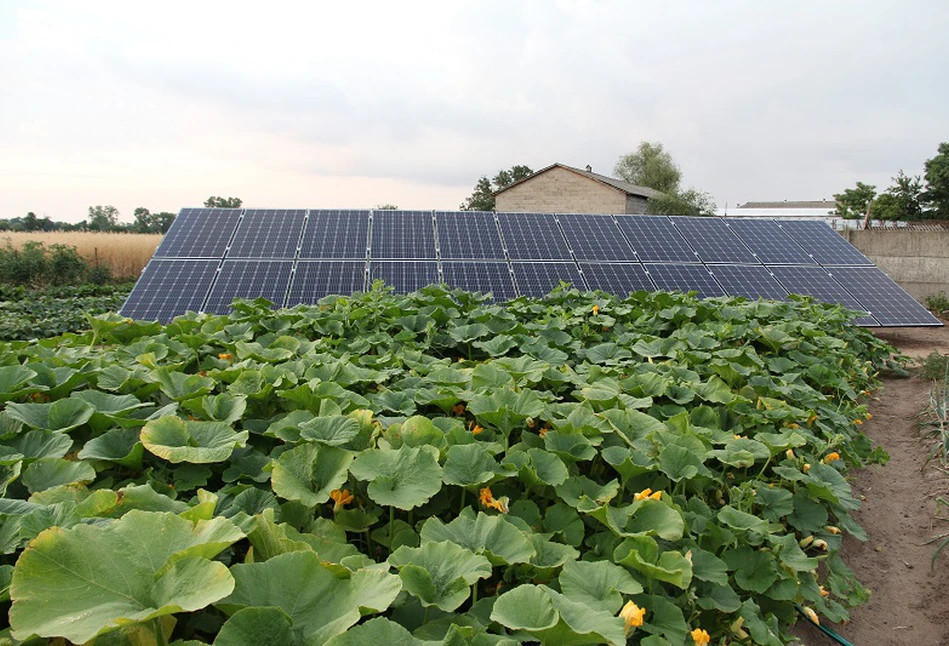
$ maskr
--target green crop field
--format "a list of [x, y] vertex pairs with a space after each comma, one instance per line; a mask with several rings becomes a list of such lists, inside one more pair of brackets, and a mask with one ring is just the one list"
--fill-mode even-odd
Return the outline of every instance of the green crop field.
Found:
[[496, 305], [466, 293], [430, 287], [406, 298], [379, 290], [274, 313], [265, 301], [239, 302], [231, 316], [186, 315], [165, 326], [106, 315], [90, 319], [91, 331], [44, 340], [0, 343], [0, 601], [10, 621], [0, 640], [60, 639], [98, 644], [518, 644], [786, 644], [797, 606], [837, 622], [867, 596], [839, 555], [843, 535], [866, 538], [850, 515], [858, 506], [846, 478], [847, 469], [887, 457], [859, 433], [879, 371], [895, 367], [890, 348], [863, 328], [851, 326], [843, 309], [796, 300], [785, 304], [638, 292], [625, 299], [560, 289], [547, 298]]

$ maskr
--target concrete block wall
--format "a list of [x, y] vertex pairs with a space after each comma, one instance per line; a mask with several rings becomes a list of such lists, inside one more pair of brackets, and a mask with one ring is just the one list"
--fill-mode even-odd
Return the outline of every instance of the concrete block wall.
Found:
[[896, 282], [923, 304], [928, 296], [941, 293], [949, 294], [949, 231], [889, 230], [844, 230], [840, 232], [849, 242], [866, 255]]
[[500, 212], [593, 213], [626, 213], [626, 196], [624, 192], [565, 169], [556, 167], [527, 181], [512, 187], [496, 196], [496, 210]]

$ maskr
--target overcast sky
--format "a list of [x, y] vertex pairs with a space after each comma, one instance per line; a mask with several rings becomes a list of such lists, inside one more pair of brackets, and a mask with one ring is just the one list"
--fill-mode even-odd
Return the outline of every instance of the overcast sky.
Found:
[[22, 216], [28, 211], [66, 221], [83, 220], [90, 204], [114, 204], [128, 221], [137, 205], [157, 211], [200, 205], [209, 195], [238, 196], [250, 207], [369, 207], [389, 202], [404, 208], [457, 209], [479, 177], [518, 163], [538, 169], [557, 161], [610, 175], [617, 158], [646, 140], [663, 142], [684, 171], [684, 183], [710, 192], [720, 205], [759, 200], [828, 198], [859, 180], [885, 187], [900, 168], [915, 175], [949, 136], [949, 57], [946, 42], [949, 2], [645, 2], [493, 1], [385, 2], [20, 2], [1, 0], [0, 5], [0, 217]]

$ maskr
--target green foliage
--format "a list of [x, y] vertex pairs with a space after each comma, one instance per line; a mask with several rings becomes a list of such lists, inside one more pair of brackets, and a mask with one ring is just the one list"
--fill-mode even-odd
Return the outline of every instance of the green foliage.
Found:
[[677, 190], [658, 196], [649, 198], [647, 212], [651, 214], [697, 216], [710, 216], [715, 214], [716, 205], [710, 194], [693, 189], [682, 191]]
[[466, 211], [495, 211], [495, 199], [493, 193], [513, 183], [530, 176], [534, 171], [526, 165], [515, 165], [508, 169], [502, 169], [490, 181], [486, 175], [479, 178], [472, 194], [461, 204], [459, 208]]
[[855, 188], [847, 189], [841, 193], [833, 195], [837, 203], [835, 209], [832, 213], [840, 217], [847, 219], [856, 219], [864, 217], [870, 204], [876, 196], [876, 187], [858, 181]]
[[925, 174], [926, 188], [923, 197], [924, 201], [933, 212], [933, 217], [941, 219], [949, 219], [949, 142], [944, 142], [939, 144], [937, 155], [925, 162]]
[[660, 142], [642, 141], [635, 152], [621, 156], [614, 168], [615, 175], [630, 183], [670, 194], [678, 192], [681, 179], [681, 171]]
[[111, 205], [98, 205], [88, 207], [88, 215], [86, 223], [88, 229], [94, 231], [110, 231], [115, 229], [118, 224], [119, 212], [117, 208]]
[[52, 337], [69, 332], [78, 332], [90, 328], [86, 314], [96, 315], [116, 311], [120, 308], [131, 289], [131, 285], [84, 285], [31, 289], [0, 284], [0, 340], [10, 340]]
[[91, 267], [75, 248], [67, 245], [57, 244], [46, 247], [42, 242], [29, 241], [24, 244], [22, 249], [15, 249], [8, 240], [5, 247], [0, 248], [0, 284], [6, 283], [16, 285], [39, 287], [47, 285], [59, 286], [76, 284], [85, 280], [94, 284], [104, 284], [112, 280], [111, 271], [107, 265], [98, 263]]
[[127, 227], [131, 232], [144, 234], [155, 233], [166, 233], [177, 216], [173, 213], [168, 212], [152, 213], [146, 207], [137, 207], [134, 212], [134, 222]]
[[29, 241], [24, 244], [22, 249], [15, 249], [8, 239], [5, 248], [0, 249], [0, 282], [18, 285], [35, 285], [42, 284], [48, 273], [49, 267], [49, 261], [47, 257], [47, 251], [43, 243], [35, 241]]
[[219, 208], [240, 208], [242, 205], [242, 201], [240, 198], [232, 197], [227, 197], [211, 196], [204, 202], [204, 206], [210, 208], [214, 207]]
[[[241, 301], [229, 317], [189, 313], [164, 326], [109, 315], [88, 319], [89, 331], [46, 341], [0, 343], [0, 595], [9, 583], [11, 636], [119, 643], [442, 643], [688, 643], [689, 631], [702, 626], [720, 643], [788, 644], [796, 604], [808, 605], [833, 622], [847, 618], [847, 606], [867, 596], [839, 557], [842, 531], [865, 539], [851, 513], [859, 506], [845, 477], [846, 470], [880, 458], [858, 428], [879, 372], [892, 364], [890, 347], [851, 321], [855, 313], [801, 298], [778, 302], [638, 292], [624, 299], [560, 288], [544, 299], [495, 304], [473, 294], [432, 286], [406, 297], [382, 289], [275, 312], [263, 301]], [[646, 611], [643, 623], [627, 632], [620, 610], [632, 602]], [[831, 451], [844, 459], [823, 463]]]
[[940, 293], [930, 295], [926, 297], [925, 302], [928, 309], [938, 316], [946, 317], [949, 313], [949, 299], [944, 292], [938, 292]]

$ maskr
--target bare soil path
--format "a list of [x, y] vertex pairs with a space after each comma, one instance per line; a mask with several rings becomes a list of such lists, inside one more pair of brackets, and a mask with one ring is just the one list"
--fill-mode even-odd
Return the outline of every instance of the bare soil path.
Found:
[[[886, 378], [870, 409], [874, 417], [864, 425], [864, 431], [890, 454], [887, 466], [875, 466], [853, 473], [854, 493], [864, 501], [864, 506], [856, 515], [857, 521], [868, 531], [869, 541], [862, 543], [852, 539], [845, 541], [843, 556], [858, 578], [871, 592], [870, 602], [852, 611], [851, 620], [843, 625], [831, 627], [855, 646], [880, 645], [900, 645], [925, 646], [949, 645], [949, 550], [943, 551], [931, 575], [930, 562], [937, 545], [925, 543], [937, 535], [949, 531], [949, 522], [937, 519], [936, 497], [949, 498], [949, 474], [932, 463], [925, 465], [933, 441], [923, 440], [918, 415], [927, 408], [931, 383], [915, 372], [910, 378]], [[932, 350], [949, 355], [949, 327], [881, 331], [878, 335], [897, 347], [905, 354], [923, 360]], [[800, 621], [796, 632], [802, 643], [809, 646], [832, 645], [833, 640]], [[949, 516], [944, 506], [939, 516]]]

